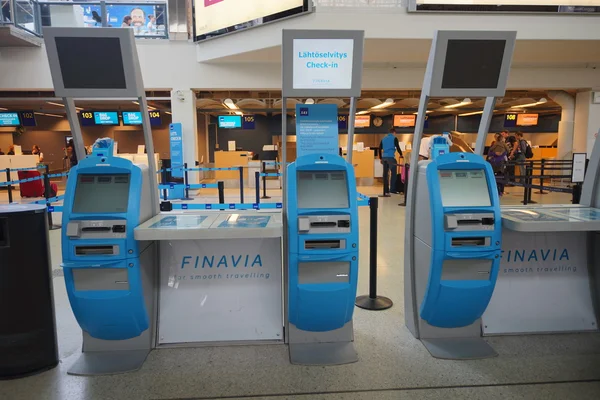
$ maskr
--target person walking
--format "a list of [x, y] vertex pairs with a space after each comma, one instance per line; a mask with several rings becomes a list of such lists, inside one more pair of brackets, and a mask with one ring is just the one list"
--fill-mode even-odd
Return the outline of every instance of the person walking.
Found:
[[401, 158], [402, 154], [397, 137], [395, 136], [396, 132], [395, 128], [391, 128], [389, 132], [381, 141], [379, 151], [380, 161], [384, 166], [384, 172], [386, 164], [391, 174], [383, 177], [384, 180], [390, 178], [389, 184], [390, 192], [396, 194], [400, 193], [397, 186], [397, 171], [398, 165], [395, 156], [396, 150]]

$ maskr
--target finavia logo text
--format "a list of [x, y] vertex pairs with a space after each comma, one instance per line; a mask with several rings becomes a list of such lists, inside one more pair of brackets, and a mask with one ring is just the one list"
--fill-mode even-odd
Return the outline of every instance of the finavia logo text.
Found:
[[195, 268], [239, 268], [246, 268], [263, 267], [262, 260], [260, 254], [254, 255], [245, 254], [247, 255], [222, 255], [221, 257], [215, 256], [183, 256], [181, 264], [181, 268], [183, 269], [187, 266]]
[[528, 262], [551, 261], [569, 261], [569, 254], [567, 249], [563, 248], [562, 250], [556, 249], [530, 249], [502, 251], [502, 258], [506, 263], [517, 262]]

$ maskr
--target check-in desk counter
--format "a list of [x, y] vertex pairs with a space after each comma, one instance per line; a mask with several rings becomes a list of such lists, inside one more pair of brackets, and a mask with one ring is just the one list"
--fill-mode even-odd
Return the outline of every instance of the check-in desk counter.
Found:
[[352, 157], [352, 163], [354, 167], [355, 176], [359, 185], [369, 186], [373, 184], [375, 173], [375, 162], [374, 151], [370, 149], [366, 149], [363, 151], [358, 151], [354, 150]]
[[[264, 160], [262, 161], [257, 160], [249, 161], [248, 164], [246, 182], [245, 186], [251, 188], [256, 188], [256, 183], [255, 172], [263, 173], [263, 161], [265, 164], [265, 172], [269, 174], [278, 173], [279, 171], [279, 167], [275, 160]], [[267, 189], [281, 189], [281, 176], [265, 176], [265, 181]], [[259, 188], [263, 188], [263, 178], [259, 176]]]
[[[215, 163], [215, 168], [231, 168], [244, 167], [244, 179], [246, 179], [245, 170], [248, 165], [249, 159], [248, 151], [219, 151], [214, 153]], [[236, 170], [230, 171], [215, 171], [215, 179], [218, 181], [224, 181], [226, 187], [239, 187], [240, 173]]]
[[[8, 168], [12, 169], [27, 168], [31, 168], [36, 166], [39, 162], [39, 157], [36, 155], [0, 155], [0, 171], [4, 170]], [[19, 179], [16, 171], [11, 173], [11, 180], [15, 181]], [[6, 181], [6, 175], [5, 173], [0, 177], [0, 181]]]
[[545, 205], [541, 206], [507, 206], [502, 208], [503, 229], [502, 234], [503, 253], [496, 287], [491, 301], [483, 317], [483, 330], [486, 335], [528, 333], [575, 332], [598, 330], [597, 317], [594, 310], [595, 289], [600, 270], [598, 266], [600, 249], [592, 243], [598, 243], [596, 237], [600, 231], [600, 209], [569, 205]]
[[[116, 155], [118, 156], [118, 157], [127, 159], [138, 165], [148, 165], [148, 155], [146, 154], [128, 153], [120, 153]], [[159, 154], [155, 152], [154, 156], [155, 160], [155, 164], [158, 169], [159, 163]]]
[[213, 211], [196, 213], [169, 213], [159, 214], [135, 229], [135, 239], [143, 241], [160, 241], [160, 257], [157, 346], [200, 343], [274, 342], [283, 340], [282, 295], [282, 261], [281, 244], [283, 228], [281, 212], [246, 211], [226, 212]]

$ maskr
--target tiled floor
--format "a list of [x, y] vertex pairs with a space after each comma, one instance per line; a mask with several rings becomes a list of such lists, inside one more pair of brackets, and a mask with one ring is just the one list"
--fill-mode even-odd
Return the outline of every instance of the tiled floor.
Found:
[[[404, 326], [403, 277], [404, 209], [398, 206], [403, 196], [381, 199], [378, 262], [380, 294], [390, 297], [396, 304], [387, 311], [373, 312], [355, 308], [355, 343], [360, 359], [358, 363], [333, 367], [307, 367], [290, 365], [286, 345], [275, 345], [165, 349], [153, 351], [140, 371], [130, 374], [90, 378], [67, 375], [67, 371], [78, 357], [81, 350], [81, 332], [70, 309], [62, 276], [54, 279], [59, 346], [61, 362], [57, 368], [39, 375], [15, 381], [0, 381], [0, 399], [16, 400], [145, 399], [324, 399], [369, 399], [376, 400], [399, 399], [582, 399], [600, 399], [600, 337], [599, 333], [508, 337], [491, 337], [487, 340], [500, 353], [498, 358], [475, 361], [451, 361], [434, 359]], [[369, 212], [367, 208], [360, 208], [361, 241], [359, 294], [366, 294], [368, 289], [368, 254]], [[57, 270], [60, 262], [60, 230], [50, 232], [53, 266]], [[552, 194], [536, 197], [546, 203], [569, 203], [569, 195]], [[518, 204], [520, 199], [518, 188], [503, 198], [503, 203]], [[378, 194], [378, 188], [360, 188], [364, 194]], [[236, 194], [228, 191], [228, 197], [234, 198]]]

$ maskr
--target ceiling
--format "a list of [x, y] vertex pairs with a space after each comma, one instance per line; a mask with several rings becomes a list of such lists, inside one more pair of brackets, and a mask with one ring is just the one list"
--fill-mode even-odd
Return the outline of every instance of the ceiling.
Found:
[[[213, 115], [236, 112], [245, 114], [276, 115], [282, 112], [281, 93], [277, 91], [220, 91], [214, 92], [200, 91], [196, 93], [198, 110]], [[357, 100], [357, 112], [381, 116], [403, 113], [413, 113], [418, 110], [420, 91], [364, 91], [362, 97]], [[505, 97], [498, 100], [495, 108], [497, 113], [525, 111], [539, 113], [559, 113], [561, 109], [559, 105], [550, 99], [546, 91], [540, 90], [530, 91], [508, 91]], [[65, 110], [60, 99], [56, 98], [52, 92], [27, 93], [27, 97], [16, 97], [14, 93], [0, 93], [0, 111], [11, 111], [34, 110], [34, 112], [64, 115]], [[453, 108], [448, 106], [464, 102], [465, 99], [451, 98], [433, 98], [428, 105], [428, 109], [432, 115], [462, 114], [481, 111], [485, 102], [484, 98], [474, 98], [459, 107]], [[77, 101], [76, 106], [83, 110], [108, 110], [131, 111], [139, 110], [139, 106], [131, 100], [115, 99]], [[150, 107], [165, 112], [170, 112], [171, 106], [170, 97], [161, 92], [149, 92], [147, 96]], [[340, 110], [349, 110], [349, 99], [329, 98], [313, 98], [315, 104], [336, 104]], [[293, 115], [297, 103], [306, 103], [307, 99], [287, 99], [287, 112]], [[231, 109], [225, 105], [226, 99], [230, 99], [237, 109]], [[520, 109], [520, 105], [532, 104], [537, 102], [541, 103]]]

